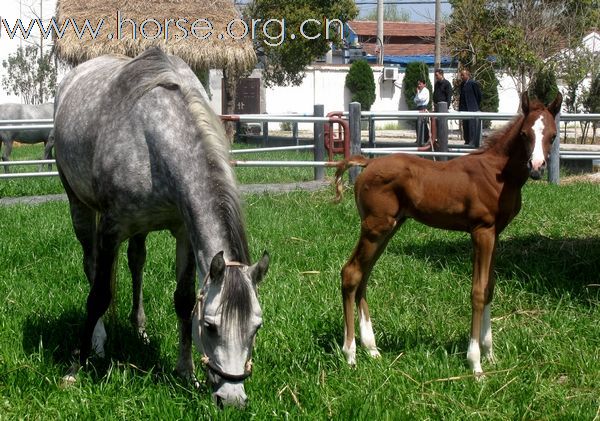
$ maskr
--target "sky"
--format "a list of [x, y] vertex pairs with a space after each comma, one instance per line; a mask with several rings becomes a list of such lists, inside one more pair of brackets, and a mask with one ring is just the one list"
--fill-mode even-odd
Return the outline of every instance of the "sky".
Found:
[[[37, 17], [34, 13], [39, 14], [39, 8], [40, 0], [1, 0], [2, 4], [0, 7], [0, 18], [7, 21], [12, 28], [20, 16], [26, 26], [29, 22]], [[384, 4], [397, 4], [398, 8], [404, 9], [409, 12], [411, 21], [428, 22], [433, 22], [434, 16], [434, 1], [430, 0], [417, 1], [413, 0], [385, 0]], [[19, 38], [10, 39], [5, 28], [0, 20], [0, 63], [8, 58], [8, 55], [14, 52], [23, 42]], [[377, 0], [357, 0], [361, 14], [367, 14], [376, 10], [377, 4]], [[55, 8], [56, 0], [42, 0], [43, 14], [46, 19], [52, 16]], [[0, 103], [9, 102], [19, 102], [19, 98], [8, 96], [1, 87], [0, 90]], [[450, 5], [444, 0], [442, 0], [442, 14], [447, 16], [450, 12]], [[4, 69], [0, 66], [0, 79], [4, 73]], [[248, 0], [239, 0], [241, 4]], [[34, 10], [28, 6], [34, 5]]]

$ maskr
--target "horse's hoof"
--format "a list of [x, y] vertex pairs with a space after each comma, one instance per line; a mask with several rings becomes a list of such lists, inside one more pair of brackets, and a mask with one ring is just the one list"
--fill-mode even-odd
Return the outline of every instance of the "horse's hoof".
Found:
[[486, 377], [483, 371], [473, 371], [473, 373], [474, 377], [477, 382], [480, 382], [486, 379], [484, 378]]
[[76, 377], [72, 375], [68, 374], [61, 378], [60, 384], [59, 384], [61, 388], [68, 388], [72, 386], [76, 383]]
[[138, 335], [144, 345], [146, 345], [146, 346], [150, 344], [149, 336], [148, 335], [144, 328], [139, 328], [138, 331]]

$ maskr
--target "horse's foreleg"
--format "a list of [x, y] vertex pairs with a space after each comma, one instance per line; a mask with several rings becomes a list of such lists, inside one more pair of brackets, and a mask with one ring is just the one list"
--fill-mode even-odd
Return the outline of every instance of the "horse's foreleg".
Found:
[[345, 329], [345, 335], [344, 344], [342, 349], [349, 364], [356, 365], [356, 352], [354, 318], [354, 302], [356, 302], [359, 314], [361, 342], [373, 357], [379, 356], [373, 331], [366, 298], [366, 291], [368, 279], [372, 269], [397, 227], [394, 218], [380, 218], [366, 217], [362, 224], [361, 236], [351, 257], [342, 270], [342, 289]]
[[[12, 139], [8, 141], [4, 141], [4, 151], [2, 155], [2, 161], [6, 162], [9, 161], [9, 158], [11, 154], [13, 143]], [[10, 166], [6, 165], [4, 167], [4, 171], [5, 173], [9, 173], [10, 171], [9, 167]]]
[[491, 336], [490, 305], [491, 301], [490, 278], [490, 274], [495, 248], [496, 236], [493, 228], [479, 229], [471, 233], [474, 250], [473, 259], [473, 275], [471, 299], [472, 303], [472, 313], [471, 334], [467, 354], [467, 359], [474, 374], [479, 375], [483, 373], [481, 366], [480, 339], [483, 334], [484, 339], [489, 336], [491, 350]]
[[195, 303], [195, 258], [191, 244], [184, 229], [180, 229], [176, 237], [176, 267], [177, 285], [174, 296], [175, 308], [179, 323], [179, 335], [180, 339], [179, 348], [179, 354], [176, 367], [176, 371], [182, 378], [191, 380], [196, 383], [194, 373], [194, 366], [192, 358], [192, 314]]
[[145, 329], [146, 317], [143, 304], [143, 292], [142, 288], [143, 282], [143, 270], [146, 258], [146, 248], [145, 244], [146, 238], [146, 234], [139, 234], [130, 238], [127, 251], [128, 259], [128, 264], [132, 278], [132, 309], [130, 315], [130, 320], [133, 326], [137, 331], [141, 339], [146, 343], [148, 342], [148, 337]]

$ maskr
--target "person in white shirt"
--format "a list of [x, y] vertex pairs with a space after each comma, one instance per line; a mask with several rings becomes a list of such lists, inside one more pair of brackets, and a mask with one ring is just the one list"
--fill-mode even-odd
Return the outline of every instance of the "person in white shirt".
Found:
[[[430, 94], [424, 80], [420, 79], [417, 83], [416, 94], [413, 99], [417, 107], [420, 112], [426, 112], [428, 108], [430, 100]], [[417, 138], [417, 143], [423, 144], [427, 143], [429, 140], [429, 131], [426, 118], [422, 121], [423, 127], [424, 135], [421, 143], [418, 141], [421, 140]], [[419, 135], [417, 127], [417, 136]]]

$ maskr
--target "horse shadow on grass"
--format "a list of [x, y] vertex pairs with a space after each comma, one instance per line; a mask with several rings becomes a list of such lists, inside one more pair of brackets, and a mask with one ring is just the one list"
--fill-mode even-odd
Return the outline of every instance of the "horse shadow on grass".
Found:
[[[108, 338], [105, 346], [106, 358], [90, 357], [87, 370], [94, 381], [100, 381], [108, 372], [113, 364], [123, 364], [143, 373], [151, 372], [157, 377], [164, 377], [171, 374], [169, 368], [171, 363], [161, 356], [161, 343], [159, 339], [151, 336], [149, 342], [145, 342], [130, 324], [119, 320], [114, 320], [108, 311], [104, 318]], [[61, 367], [65, 374], [76, 357], [76, 350], [79, 346], [80, 332], [85, 316], [82, 310], [69, 309], [58, 316], [33, 313], [23, 322], [23, 349], [28, 355], [43, 352], [46, 359]]]
[[[553, 239], [536, 235], [519, 237], [500, 238], [494, 267], [497, 285], [510, 285], [510, 289], [522, 289], [530, 293], [548, 296], [559, 299], [566, 294], [579, 305], [586, 307], [598, 305], [600, 298], [600, 238], [590, 237]], [[472, 278], [472, 246], [470, 238], [461, 239], [436, 239], [428, 242], [416, 244], [408, 241], [395, 241], [389, 244], [385, 253], [399, 256], [409, 256], [415, 259], [427, 259], [428, 264], [441, 271], [455, 265], [454, 271], [464, 271], [467, 278]], [[446, 341], [423, 326], [415, 329], [409, 329], [391, 332], [377, 332], [378, 346], [383, 352], [399, 352], [425, 344], [429, 346], [443, 348], [450, 354], [465, 351], [468, 341], [466, 326], [465, 336], [460, 338], [451, 338]], [[313, 332], [319, 346], [329, 353], [338, 352], [342, 338], [343, 324], [338, 318], [322, 323], [320, 332]]]

